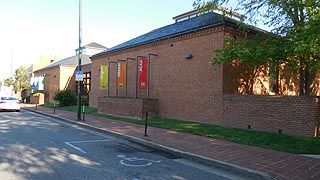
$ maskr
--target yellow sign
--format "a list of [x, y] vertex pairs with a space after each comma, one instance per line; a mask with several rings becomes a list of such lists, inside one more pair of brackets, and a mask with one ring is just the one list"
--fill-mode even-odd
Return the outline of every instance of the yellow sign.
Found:
[[100, 68], [100, 89], [108, 89], [108, 66], [106, 65], [101, 65]]

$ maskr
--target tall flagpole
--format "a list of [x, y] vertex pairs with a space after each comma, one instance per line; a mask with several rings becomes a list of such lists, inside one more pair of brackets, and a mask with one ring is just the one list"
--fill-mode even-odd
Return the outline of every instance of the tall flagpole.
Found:
[[[78, 71], [81, 71], [81, 67], [82, 49], [81, 45], [82, 27], [82, 0], [79, 0], [79, 40], [78, 57]], [[81, 86], [82, 85], [81, 81], [78, 81], [78, 86], [77, 93], [78, 91], [77, 102], [77, 120], [81, 120], [81, 89], [82, 89]]]

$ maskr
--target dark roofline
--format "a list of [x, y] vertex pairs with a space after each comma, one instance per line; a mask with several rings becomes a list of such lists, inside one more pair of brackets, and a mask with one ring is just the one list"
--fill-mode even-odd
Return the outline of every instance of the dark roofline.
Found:
[[[121, 45], [131, 41], [137, 38], [142, 37], [148, 34], [154, 32], [152, 31], [150, 32], [137, 37], [115, 46], [114, 47], [104, 51], [96, 54], [89, 58], [93, 59], [97, 57], [102, 56], [116, 52], [122, 51], [128, 49], [144, 45], [157, 42], [163, 40], [168, 39], [187, 34], [215, 27], [222, 26], [226, 26], [226, 25], [235, 27], [239, 22], [239, 21], [229, 18], [225, 18], [227, 19], [215, 21], [217, 22], [210, 24], [209, 24], [192, 29], [187, 30], [164, 36], [149, 40], [136, 43], [122, 47], [121, 48]], [[256, 27], [252, 26], [249, 25], [249, 30], [251, 30], [255, 32], [261, 32], [266, 33], [267, 31], [261, 29]], [[176, 23], [161, 27], [153, 31], [155, 31], [159, 29], [165, 28], [172, 25], [179, 23], [180, 22], [176, 22]], [[222, 16], [222, 15], [212, 12], [210, 12], [218, 16]], [[205, 16], [207, 15], [200, 15], [202, 16], [198, 16], [198, 17]], [[116, 46], [120, 46], [118, 49]], [[188, 20], [184, 20], [186, 21], [190, 20], [189, 18]]]
[[127, 49], [143, 45], [156, 42], [162, 40], [178, 36], [190, 33], [204, 29], [217, 26], [224, 24], [219, 17], [220, 15], [216, 13], [209, 13], [194, 17], [189, 19], [164, 26], [139, 36], [117, 45], [109, 49], [91, 56], [92, 60], [96, 57], [101, 56], [115, 52], [121, 51]]
[[89, 58], [93, 58], [97, 57], [102, 56], [116, 52], [122, 51], [128, 49], [152, 43], [167, 39], [173, 38], [179, 36], [202, 30], [208, 29], [213, 27], [222, 26], [220, 25], [225, 25], [225, 22], [221, 22], [214, 24], [205, 26], [198, 28], [182, 32], [181, 32], [167, 36], [162, 37], [155, 39], [154, 39], [148, 41], [144, 41], [144, 42], [131, 45], [123, 47], [124, 48], [118, 48], [114, 50], [110, 50], [99, 53], [92, 56]]

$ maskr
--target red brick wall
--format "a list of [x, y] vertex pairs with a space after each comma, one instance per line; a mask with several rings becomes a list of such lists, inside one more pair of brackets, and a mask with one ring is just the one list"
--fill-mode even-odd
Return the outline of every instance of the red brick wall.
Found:
[[30, 103], [35, 104], [44, 104], [45, 100], [44, 102], [45, 98], [45, 95], [42, 93], [37, 93], [39, 94], [31, 95], [30, 98]]
[[224, 103], [223, 120], [225, 126], [240, 128], [248, 128], [249, 125], [254, 130], [274, 132], [278, 133], [280, 131], [284, 134], [308, 136], [315, 136], [315, 129], [319, 124], [319, 105], [318, 100], [314, 97], [281, 96], [266, 96], [244, 95], [230, 95], [232, 94], [223, 96]]
[[[43, 93], [46, 95], [45, 99], [45, 103], [53, 103], [54, 101], [54, 96], [56, 91], [60, 90], [64, 90], [65, 88], [69, 89], [73, 92], [76, 93], [76, 86], [75, 75], [76, 67], [70, 66], [54, 66], [56, 67], [46, 68], [48, 69], [38, 70], [35, 74], [35, 76], [39, 76], [45, 74], [44, 85], [44, 89]], [[83, 65], [82, 67], [82, 71], [85, 72], [90, 72], [91, 70], [91, 65]], [[70, 81], [68, 81], [69, 79], [70, 77]]]
[[[103, 56], [92, 58], [92, 90], [90, 93], [90, 106], [97, 107], [98, 104], [97, 99], [101, 96], [107, 96], [107, 90], [100, 90], [99, 85], [99, 80], [100, 74], [99, 69], [101, 64], [107, 65], [109, 61], [114, 61], [131, 57], [135, 57], [139, 55], [146, 56], [150, 53], [158, 54], [160, 57], [152, 57], [151, 61], [150, 90], [150, 98], [155, 99], [159, 99], [160, 116], [164, 118], [170, 118], [190, 120], [214, 124], [222, 124], [222, 95], [223, 87], [222, 68], [214, 71], [213, 67], [209, 64], [209, 60], [212, 55], [211, 50], [223, 47], [224, 29], [220, 27], [177, 37], [122, 51]], [[128, 97], [135, 97], [136, 63], [129, 60], [128, 87]], [[111, 68], [110, 85], [110, 95], [115, 97], [115, 76], [116, 66], [114, 63]], [[146, 90], [140, 90], [137, 97], [146, 98]], [[185, 55], [189, 53], [193, 55], [192, 59], [186, 61]], [[119, 96], [124, 96], [124, 88], [118, 91]]]
[[45, 103], [52, 103], [54, 102], [53, 98], [56, 91], [59, 90], [60, 86], [60, 77], [61, 75], [59, 66], [55, 66], [55, 67], [39, 70], [35, 73], [35, 76], [39, 76], [45, 74], [44, 81], [44, 89], [43, 93], [46, 95], [45, 99]]
[[[317, 104], [315, 98], [309, 97], [292, 97], [264, 96], [224, 95], [223, 90], [224, 83], [226, 86], [228, 82], [227, 72], [223, 75], [223, 66], [216, 70], [209, 64], [209, 60], [212, 55], [212, 49], [223, 47], [225, 32], [231, 30], [227, 28], [219, 27], [210, 29], [160, 41], [137, 47], [116, 52], [106, 55], [92, 58], [92, 89], [90, 93], [90, 106], [104, 108], [105, 103], [98, 104], [98, 97], [108, 96], [108, 90], [100, 90], [99, 83], [100, 73], [99, 69], [101, 64], [108, 65], [108, 61], [116, 61], [122, 59], [137, 57], [139, 55], [146, 56], [150, 53], [158, 54], [160, 57], [152, 57], [151, 61], [150, 92], [150, 98], [159, 100], [159, 115], [163, 118], [170, 118], [188, 120], [231, 127], [243, 128], [247, 129], [249, 125], [251, 129], [274, 132], [281, 132], [285, 134], [289, 134], [309, 136], [313, 136], [319, 119], [319, 104]], [[129, 60], [128, 71], [128, 97], [135, 97], [136, 62]], [[116, 74], [116, 65], [112, 63], [110, 74], [110, 85], [109, 92], [110, 96], [116, 96], [116, 88], [115, 84]], [[134, 116], [131, 110], [140, 105], [133, 105], [124, 101], [119, 103], [125, 109], [124, 116], [130, 115]], [[139, 90], [138, 95], [139, 98], [146, 98], [146, 90]], [[118, 90], [118, 96], [125, 96], [124, 87]], [[192, 54], [193, 58], [189, 60], [185, 59], [185, 54]]]
[[157, 118], [159, 115], [159, 101], [154, 99], [142, 99], [128, 98], [106, 97], [99, 97], [98, 100], [98, 112], [101, 113], [110, 114], [118, 116], [129, 117], [139, 119], [145, 119], [146, 113], [147, 111], [148, 113], [148, 118]]
[[107, 92], [109, 92], [105, 89], [101, 90], [100, 87], [100, 65], [108, 65], [107, 59], [103, 58], [99, 59], [97, 59], [93, 61], [92, 60], [91, 73], [91, 90], [89, 94], [89, 106], [94, 107], [98, 107], [98, 97], [105, 96], [107, 96]]

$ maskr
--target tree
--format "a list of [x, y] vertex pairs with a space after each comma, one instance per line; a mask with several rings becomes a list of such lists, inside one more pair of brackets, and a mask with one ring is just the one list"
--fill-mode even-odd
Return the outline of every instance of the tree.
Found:
[[30, 83], [28, 79], [29, 79], [29, 74], [26, 73], [24, 68], [22, 66], [15, 70], [15, 72], [14, 77], [11, 77], [4, 80], [4, 85], [7, 86], [13, 86], [13, 89], [15, 93], [20, 95], [22, 91], [29, 88], [30, 87]]
[[14, 80], [13, 79], [12, 77], [8, 78], [4, 80], [4, 85], [9, 87], [9, 86], [13, 85]]
[[[247, 38], [235, 39], [229, 36], [226, 40], [226, 48], [215, 51], [216, 56], [211, 59], [213, 65], [225, 64], [237, 59], [244, 63], [254, 66], [265, 64], [269, 64], [271, 76], [276, 76], [279, 65], [283, 65], [292, 73], [299, 75], [300, 83], [300, 95], [310, 95], [310, 84], [316, 73], [320, 68], [320, 35], [319, 31], [320, 21], [320, 0], [245, 0], [243, 1], [237, 1], [235, 8], [223, 11], [225, 15], [232, 16], [232, 11], [242, 11], [249, 19], [241, 19], [240, 23], [243, 27], [247, 24], [256, 25], [257, 22], [263, 21], [266, 26], [273, 27], [270, 33], [259, 33], [248, 34]], [[193, 5], [202, 10], [218, 9], [222, 5], [227, 5], [232, 2], [228, 0], [212, 0], [208, 1], [200, 0], [196, 0]], [[241, 28], [245, 32], [250, 28]]]

